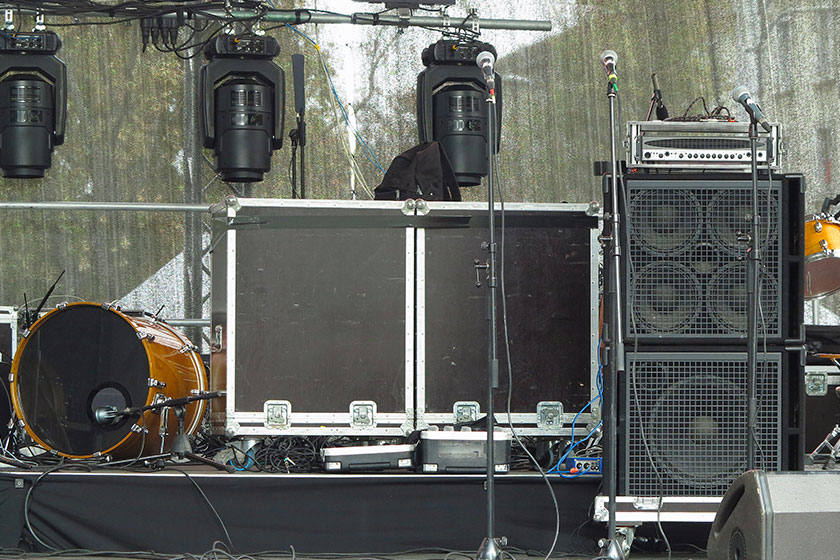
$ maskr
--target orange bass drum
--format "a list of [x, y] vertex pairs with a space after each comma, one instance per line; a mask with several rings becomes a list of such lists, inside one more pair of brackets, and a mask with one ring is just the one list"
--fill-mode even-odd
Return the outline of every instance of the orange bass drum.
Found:
[[[206, 389], [206, 376], [203, 364], [195, 348], [188, 339], [166, 324], [145, 314], [123, 313], [117, 308], [104, 304], [83, 302], [63, 304], [41, 317], [23, 337], [16, 352], [11, 371], [11, 392], [15, 413], [26, 431], [39, 445], [62, 456], [80, 459], [109, 454], [115, 458], [130, 458], [140, 454], [149, 455], [168, 449], [177, 434], [178, 422], [173, 412], [169, 414], [166, 428], [161, 435], [161, 411], [147, 411], [140, 417], [124, 417], [112, 424], [102, 425], [95, 420], [96, 410], [105, 407], [140, 407], [167, 399], [184, 397]], [[184, 429], [187, 434], [193, 434], [199, 427], [204, 415], [205, 401], [197, 401], [186, 406]]]
[[840, 289], [840, 224], [832, 218], [822, 219], [819, 218], [805, 222], [805, 281], [804, 294], [807, 299], [818, 298], [829, 295]]

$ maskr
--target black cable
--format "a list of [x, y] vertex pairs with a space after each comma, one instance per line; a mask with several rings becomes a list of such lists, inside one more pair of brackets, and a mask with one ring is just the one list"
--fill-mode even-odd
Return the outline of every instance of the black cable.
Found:
[[172, 470], [179, 472], [185, 476], [193, 485], [197, 490], [210, 508], [216, 518], [224, 533], [228, 544], [232, 550], [236, 550], [234, 546], [227, 528], [216, 509], [205, 493], [193, 478], [186, 472], [178, 468], [173, 468]]
[[61, 463], [43, 472], [32, 484], [28, 490], [25, 498], [24, 507], [24, 513], [25, 525], [34, 539], [42, 546], [52, 552], [57, 552], [59, 549], [52, 546], [43, 541], [37, 534], [32, 526], [30, 518], [30, 511], [32, 496], [35, 488], [45, 479], [47, 475], [60, 470], [72, 468], [82, 468], [89, 471], [90, 469], [86, 465]]
[[[526, 454], [531, 463], [537, 468], [548, 489], [555, 511], [555, 534], [550, 548], [545, 557], [548, 560], [554, 551], [559, 538], [560, 528], [560, 518], [559, 505], [554, 490], [548, 477], [537, 460], [528, 450], [517, 434], [512, 422], [512, 401], [513, 379], [506, 299], [505, 278], [505, 231], [504, 184], [501, 178], [498, 156], [495, 152], [495, 148], [491, 146], [492, 162], [495, 170], [500, 207], [500, 264], [499, 283], [501, 295], [505, 352], [508, 375], [507, 413], [508, 417], [508, 425], [515, 440]], [[495, 110], [495, 104], [491, 104], [491, 110]], [[574, 430], [574, 424], [571, 429]]]

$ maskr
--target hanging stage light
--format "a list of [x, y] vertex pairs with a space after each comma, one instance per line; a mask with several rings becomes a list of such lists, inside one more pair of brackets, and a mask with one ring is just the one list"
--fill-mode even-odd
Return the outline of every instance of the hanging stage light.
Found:
[[271, 60], [279, 53], [279, 44], [275, 38], [263, 36], [239, 36], [227, 35], [216, 39], [207, 45], [204, 55], [209, 60], [201, 69], [200, 83], [201, 91], [201, 124], [205, 147], [214, 149], [216, 170], [223, 180], [233, 182], [260, 182], [270, 169], [272, 151], [282, 147], [284, 127], [285, 91], [285, 75], [283, 69]]
[[[417, 113], [420, 143], [439, 141], [449, 158], [460, 186], [472, 186], [480, 184], [482, 177], [487, 175], [488, 109], [485, 78], [482, 69], [476, 65], [476, 56], [484, 50], [496, 55], [496, 49], [487, 43], [450, 40], [442, 40], [423, 50], [422, 61], [426, 67], [417, 77]], [[501, 77], [494, 72], [497, 109], [495, 143], [494, 152], [498, 152], [501, 127], [502, 101]]]
[[47, 31], [34, 31], [30, 33], [7, 32], [0, 34], [0, 165], [6, 178], [41, 178], [50, 166], [54, 147], [63, 143], [66, 119], [66, 65], [54, 55], [61, 48], [61, 41], [56, 33]]

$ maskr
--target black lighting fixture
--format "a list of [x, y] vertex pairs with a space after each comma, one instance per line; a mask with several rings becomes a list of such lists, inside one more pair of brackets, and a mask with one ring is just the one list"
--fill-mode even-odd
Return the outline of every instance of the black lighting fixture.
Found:
[[215, 168], [223, 180], [230, 182], [254, 182], [263, 180], [264, 174], [270, 170], [272, 151], [282, 148], [285, 114], [285, 75], [283, 69], [272, 60], [279, 52], [279, 43], [272, 37], [252, 35], [242, 36], [226, 35], [209, 42], [204, 52], [208, 62], [202, 66], [200, 79], [201, 97], [201, 124], [205, 147], [214, 149]]
[[[477, 66], [476, 61], [478, 54], [484, 51], [497, 55], [493, 45], [481, 42], [443, 39], [423, 50], [422, 61], [426, 67], [417, 77], [417, 114], [420, 143], [439, 141], [449, 158], [460, 186], [474, 186], [480, 184], [481, 180], [488, 172], [488, 108], [485, 78], [482, 69]], [[494, 72], [497, 110], [494, 152], [498, 153], [501, 128], [502, 102], [502, 81], [500, 76]]]
[[66, 118], [66, 65], [55, 56], [61, 45], [61, 40], [56, 33], [49, 31], [36, 31], [24, 33], [6, 31], [0, 34], [0, 165], [6, 178], [40, 178], [51, 165], [53, 148], [64, 142]]

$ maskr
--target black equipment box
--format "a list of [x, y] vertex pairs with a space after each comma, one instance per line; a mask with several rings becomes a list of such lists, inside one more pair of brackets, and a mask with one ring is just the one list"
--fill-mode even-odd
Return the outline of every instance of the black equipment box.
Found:
[[[383, 436], [404, 435], [433, 426], [475, 421], [486, 406], [488, 331], [486, 273], [479, 264], [487, 261], [488, 217], [486, 205], [472, 203], [241, 199], [231, 198], [213, 208], [211, 389], [227, 391], [227, 398], [211, 402], [213, 428], [230, 436], [323, 435]], [[498, 253], [504, 266], [504, 288], [513, 372], [511, 418], [506, 414], [508, 379], [504, 368], [495, 406], [497, 423], [504, 427], [511, 421], [521, 435], [570, 436], [575, 414], [597, 395], [599, 207], [593, 204], [506, 204], [504, 237]], [[586, 436], [586, 425], [601, 418], [598, 401], [576, 420], [575, 436]], [[504, 353], [503, 309], [500, 290], [498, 348]], [[503, 221], [497, 205], [497, 225]]]
[[[504, 428], [511, 421], [520, 435], [570, 435], [575, 414], [598, 394], [598, 239], [598, 207], [591, 204], [506, 204], [503, 221], [497, 210], [496, 225], [504, 224], [504, 237], [497, 231], [499, 276], [497, 345], [500, 359], [500, 386], [493, 403], [497, 423]], [[486, 408], [487, 360], [489, 340], [487, 270], [479, 267], [487, 263], [488, 255], [481, 245], [489, 239], [487, 207], [480, 203], [431, 202], [425, 220], [417, 223], [417, 430], [433, 425], [452, 425], [476, 421]], [[507, 413], [508, 374], [505, 365], [504, 315], [507, 311], [513, 385], [510, 420]], [[593, 402], [594, 410], [580, 415], [574, 436], [586, 436], [585, 425], [600, 418], [600, 401]]]
[[414, 430], [414, 231], [401, 202], [357, 202], [231, 198], [213, 208], [212, 295], [212, 323], [211, 388], [227, 391], [227, 397], [211, 402], [211, 422], [215, 430], [231, 436], [316, 435], [400, 436]]
[[[482, 473], [487, 471], [487, 431], [426, 430], [421, 432], [418, 463], [418, 470], [424, 473]], [[497, 430], [493, 433], [494, 453], [494, 465], [496, 473], [506, 473], [510, 471], [511, 433]]]

